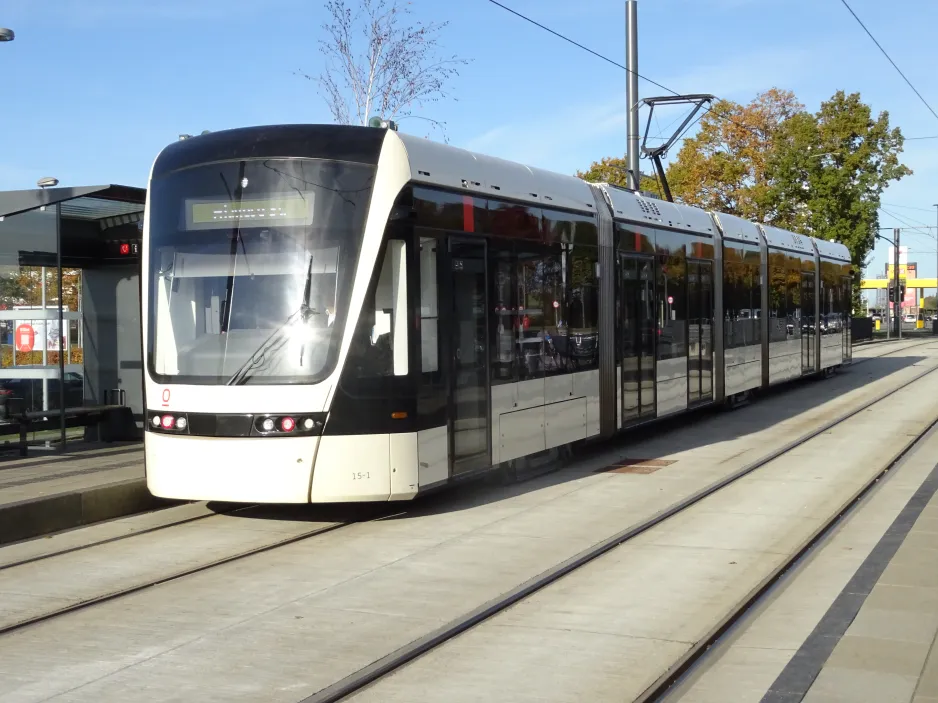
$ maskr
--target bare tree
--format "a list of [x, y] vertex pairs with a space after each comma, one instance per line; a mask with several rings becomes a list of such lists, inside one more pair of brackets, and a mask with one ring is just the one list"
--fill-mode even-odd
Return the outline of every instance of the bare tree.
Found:
[[331, 16], [331, 22], [322, 25], [328, 37], [320, 41], [320, 48], [327, 60], [324, 69], [317, 78], [297, 70], [299, 75], [319, 84], [336, 123], [365, 125], [373, 114], [398, 121], [410, 117], [427, 120], [445, 135], [445, 123], [431, 118], [411, 114], [411, 109], [451, 97], [445, 90], [447, 81], [458, 74], [457, 66], [469, 63], [455, 56], [440, 57], [438, 35], [449, 23], [408, 24], [405, 19], [411, 13], [407, 3], [402, 6], [395, 0], [359, 0], [357, 10], [353, 13], [344, 0], [328, 0], [324, 6]]

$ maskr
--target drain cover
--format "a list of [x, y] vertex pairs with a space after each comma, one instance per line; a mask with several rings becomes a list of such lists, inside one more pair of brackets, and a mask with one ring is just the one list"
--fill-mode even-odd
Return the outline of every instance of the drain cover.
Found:
[[604, 472], [626, 474], [649, 474], [676, 463], [675, 460], [651, 459], [622, 459], [609, 466], [596, 470], [596, 472]]

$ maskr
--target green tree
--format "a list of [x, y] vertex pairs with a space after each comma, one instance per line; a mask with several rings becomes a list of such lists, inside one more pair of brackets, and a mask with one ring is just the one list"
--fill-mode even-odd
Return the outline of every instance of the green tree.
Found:
[[890, 129], [888, 112], [883, 112], [874, 118], [871, 108], [862, 102], [859, 93], [847, 94], [839, 90], [816, 114], [800, 113], [787, 120], [778, 133], [767, 173], [768, 190], [766, 203], [776, 212], [773, 224], [820, 238], [841, 242], [850, 249], [854, 272], [853, 310], [861, 309], [860, 284], [862, 272], [875, 243], [881, 194], [888, 184], [912, 173], [899, 159], [904, 139], [898, 127]]
[[[877, 215], [881, 194], [888, 184], [912, 173], [898, 160], [904, 141], [899, 128], [891, 128], [886, 111], [875, 117], [858, 93], [846, 94], [840, 90], [815, 113], [808, 113], [791, 92], [772, 88], [745, 105], [719, 100], [702, 119], [696, 136], [685, 139], [675, 160], [668, 167], [667, 176], [673, 195], [680, 202], [843, 243], [851, 251], [854, 273], [853, 310], [861, 310], [860, 277], [872, 249], [879, 224]], [[587, 172], [577, 174], [582, 178], [624, 184], [624, 160], [609, 157], [593, 164]]]
[[924, 309], [928, 311], [936, 311], [937, 307], [936, 306], [936, 296], [926, 296], [924, 299]]

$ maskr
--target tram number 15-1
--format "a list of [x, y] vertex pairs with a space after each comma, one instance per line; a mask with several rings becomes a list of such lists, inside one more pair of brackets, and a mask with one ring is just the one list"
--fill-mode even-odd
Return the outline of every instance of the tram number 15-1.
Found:
[[365, 480], [370, 478], [370, 472], [352, 472], [352, 480]]

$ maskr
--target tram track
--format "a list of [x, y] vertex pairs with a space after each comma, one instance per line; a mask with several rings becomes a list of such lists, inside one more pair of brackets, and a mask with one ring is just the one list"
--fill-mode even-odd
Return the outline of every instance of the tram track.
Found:
[[[215, 511], [201, 515], [178, 519], [150, 527], [132, 531], [128, 533], [101, 539], [5, 563], [0, 563], [0, 572], [53, 558], [59, 557], [93, 548], [126, 540], [223, 515], [232, 515], [239, 512], [259, 507], [259, 503], [258, 504], [239, 505], [229, 510]], [[19, 542], [15, 542], [1, 547], [10, 547], [34, 541], [38, 538], [32, 538]], [[120, 520], [125, 520], [132, 516], [125, 517], [94, 524], [90, 528]], [[86, 529], [90, 526], [75, 527], [63, 532], [71, 532], [82, 529]]]
[[[105, 593], [73, 603], [63, 607], [50, 610], [38, 615], [0, 626], [0, 637], [37, 624], [134, 594], [166, 583], [198, 574], [228, 564], [294, 544], [356, 524], [358, 520], [324, 525], [283, 539], [177, 571], [130, 586]], [[387, 516], [382, 515], [374, 519], [380, 519]]]
[[[629, 527], [581, 552], [502, 595], [470, 611], [464, 615], [394, 651], [327, 687], [303, 699], [300, 703], [337, 703], [372, 686], [434, 650], [557, 582], [564, 577], [675, 516], [778, 459], [938, 371], [935, 364], [895, 387], [884, 391], [873, 398], [806, 433], [635, 525]], [[722, 635], [735, 622], [796, 563], [839, 524], [846, 515], [938, 424], [938, 418], [934, 418], [928, 426], [908, 441], [829, 519], [823, 522], [799, 548], [757, 586], [754, 592], [742, 602], [742, 606], [727, 616], [706, 636], [637, 699], [642, 702], [658, 700]]]
[[[836, 419], [766, 455], [733, 474], [666, 509], [649, 519], [618, 534], [571, 558], [507, 594], [506, 598], [491, 602], [452, 625], [418, 641], [420, 649], [401, 653], [407, 659], [394, 664], [387, 673], [492, 616], [623, 543], [639, 535], [800, 445], [905, 388], [938, 369], [936, 366], [846, 412]], [[400, 507], [389, 504], [378, 515], [367, 520], [337, 521], [250, 549], [235, 553], [123, 588], [116, 589], [4, 625], [0, 624], [0, 636], [43, 622], [127, 596], [157, 586], [338, 530], [356, 523], [382, 519], [403, 512]], [[240, 505], [228, 510], [193, 516], [36, 556], [0, 565], [0, 572], [89, 549], [227, 515], [235, 515], [270, 506]], [[392, 663], [386, 657], [373, 665], [379, 672]], [[309, 701], [338, 700], [347, 696], [347, 692], [336, 697], [310, 698]], [[909, 346], [879, 354], [876, 358], [907, 350]], [[368, 683], [354, 686], [355, 691]], [[371, 666], [362, 671], [371, 672]]]
[[[264, 507], [262, 504], [239, 504], [225, 510], [215, 510], [206, 514], [167, 521], [166, 523], [128, 532], [128, 533], [91, 541], [86, 543], [44, 553], [5, 563], [0, 563], [0, 572], [17, 567], [133, 538], [212, 518], [221, 515], [233, 515]], [[867, 356], [853, 362], [850, 366], [857, 366], [867, 362], [920, 346], [936, 343], [936, 339], [931, 339], [890, 350], [875, 356]], [[118, 520], [126, 520], [136, 516], [124, 516], [92, 525], [73, 528], [54, 534], [61, 534], [112, 523]], [[34, 541], [31, 539], [4, 545], [0, 545], [0, 549]], [[163, 508], [146, 514], [157, 514], [173, 508]], [[897, 340], [891, 343], [902, 343]]]
[[938, 427], [937, 417], [900, 449], [881, 470], [872, 477], [843, 504], [832, 517], [819, 526], [799, 547], [793, 555], [775, 568], [729, 613], [704, 637], [697, 642], [676, 664], [638, 698], [635, 703], [656, 703], [668, 701], [673, 691], [692, 674], [704, 667], [722, 642], [733, 630], [747, 621], [763, 602], [784, 585], [790, 575], [796, 572], [800, 566], [826, 544], [840, 526], [865, 504], [865, 500], [882, 482], [893, 471]]

